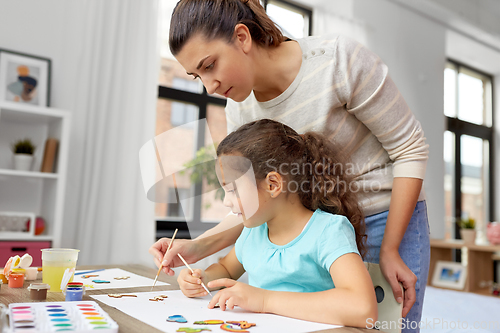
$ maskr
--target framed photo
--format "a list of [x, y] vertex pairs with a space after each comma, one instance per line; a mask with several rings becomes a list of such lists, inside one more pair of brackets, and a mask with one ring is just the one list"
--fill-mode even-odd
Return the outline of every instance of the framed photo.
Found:
[[8, 50], [0, 49], [0, 101], [6, 101], [24, 103], [39, 106], [50, 106], [50, 89], [51, 67], [51, 60], [46, 58], [21, 53]]
[[465, 283], [467, 276], [467, 272], [466, 267], [461, 264], [462, 263], [443, 261], [437, 261], [436, 265], [432, 279], [432, 285], [438, 287], [450, 288], [460, 290], [464, 290]]

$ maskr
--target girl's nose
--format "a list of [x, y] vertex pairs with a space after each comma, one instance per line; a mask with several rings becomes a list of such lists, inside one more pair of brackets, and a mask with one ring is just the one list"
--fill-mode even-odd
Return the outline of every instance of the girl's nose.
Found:
[[226, 193], [224, 194], [223, 205], [227, 207], [232, 207], [232, 203], [230, 199], [229, 200], [229, 195]]

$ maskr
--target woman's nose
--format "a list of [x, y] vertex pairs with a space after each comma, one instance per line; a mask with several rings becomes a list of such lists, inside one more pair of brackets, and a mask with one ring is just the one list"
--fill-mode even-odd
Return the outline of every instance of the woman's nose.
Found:
[[215, 80], [211, 80], [205, 84], [205, 88], [206, 88], [208, 94], [214, 94], [219, 86], [220, 85], [219, 81]]

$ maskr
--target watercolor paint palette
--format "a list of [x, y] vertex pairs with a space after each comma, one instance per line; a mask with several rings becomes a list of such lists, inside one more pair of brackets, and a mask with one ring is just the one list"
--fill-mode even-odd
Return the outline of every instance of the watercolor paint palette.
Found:
[[112, 320], [106, 312], [100, 308], [96, 302], [92, 301], [83, 301], [79, 302], [51, 302], [29, 303], [15, 303], [9, 305], [10, 332], [15, 333], [29, 333], [69, 331], [80, 333], [92, 332], [96, 330], [103, 333], [113, 333], [118, 332], [118, 326], [116, 322]]

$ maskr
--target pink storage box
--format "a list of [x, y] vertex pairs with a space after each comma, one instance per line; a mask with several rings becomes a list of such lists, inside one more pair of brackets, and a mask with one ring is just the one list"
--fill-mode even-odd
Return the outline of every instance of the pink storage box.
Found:
[[51, 241], [0, 241], [0, 267], [3, 267], [10, 257], [17, 255], [21, 256], [28, 252], [33, 258], [33, 262], [30, 267], [42, 267], [41, 253], [41, 249], [47, 248], [51, 247]]

